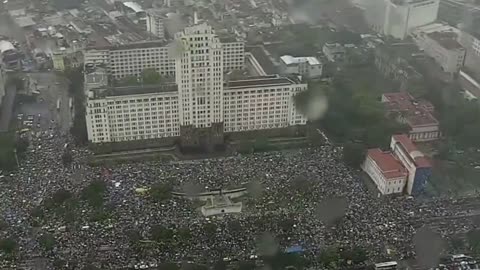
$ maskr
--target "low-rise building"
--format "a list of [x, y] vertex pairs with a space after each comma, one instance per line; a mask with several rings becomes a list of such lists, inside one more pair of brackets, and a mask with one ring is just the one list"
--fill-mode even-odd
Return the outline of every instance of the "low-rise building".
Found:
[[426, 185], [432, 173], [432, 168], [429, 159], [420, 151], [406, 134], [392, 135], [389, 152], [385, 152], [379, 149], [369, 149], [365, 160], [361, 167], [370, 177], [375, 184], [382, 195], [397, 193], [405, 193], [411, 195], [417, 195], [422, 194], [425, 190]]
[[412, 195], [417, 195], [423, 193], [425, 190], [426, 185], [432, 173], [432, 167], [428, 158], [419, 150], [408, 136], [404, 134], [392, 136], [391, 141], [390, 148], [395, 157], [398, 159], [408, 172], [406, 187], [406, 193]]
[[65, 66], [64, 55], [62, 52], [54, 52], [52, 55], [53, 68], [58, 71], [63, 71], [65, 70]]
[[388, 116], [394, 118], [401, 123], [409, 125], [410, 130], [408, 135], [411, 140], [417, 142], [437, 140], [441, 134], [438, 121], [432, 114], [434, 108], [432, 104], [424, 100], [416, 100], [409, 94], [405, 92], [399, 92], [397, 93], [386, 93], [382, 95], [382, 101], [385, 105]]
[[407, 171], [397, 159], [393, 156], [391, 152], [384, 152], [379, 149], [369, 149], [365, 160], [361, 168], [367, 173], [376, 185], [380, 193], [383, 195], [398, 193], [403, 193], [407, 180]]
[[288, 55], [280, 56], [282, 73], [287, 74], [298, 74], [304, 76], [308, 78], [313, 78], [320, 77], [322, 74], [323, 66], [321, 62], [315, 57], [295, 57]]
[[450, 27], [445, 28], [440, 25], [433, 28], [429, 27], [420, 28], [413, 32], [412, 35], [417, 44], [426, 54], [434, 59], [444, 72], [453, 73], [457, 73], [464, 64], [465, 56], [465, 50], [457, 40], [458, 38], [458, 30]]
[[340, 62], [344, 61], [346, 56], [346, 52], [345, 47], [338, 43], [327, 43], [323, 45], [322, 51], [326, 58], [331, 62]]
[[414, 44], [406, 45], [400, 44], [391, 45], [387, 44], [377, 46], [375, 50], [375, 59], [374, 63], [378, 71], [382, 73], [386, 77], [391, 78], [400, 83], [402, 91], [403, 90], [407, 89], [410, 83], [421, 81], [423, 77], [410, 63], [414, 58], [414, 56], [422, 54]]

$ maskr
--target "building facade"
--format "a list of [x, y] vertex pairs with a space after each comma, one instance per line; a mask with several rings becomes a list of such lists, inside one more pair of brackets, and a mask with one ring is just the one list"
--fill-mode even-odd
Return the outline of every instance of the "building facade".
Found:
[[97, 88], [89, 91], [88, 96], [86, 112], [87, 133], [90, 142], [94, 143], [117, 142], [172, 137], [180, 137], [179, 109], [179, 104], [177, 87], [174, 83], [170, 85], [157, 85], [137, 87]]
[[209, 128], [215, 123], [223, 123], [223, 61], [222, 44], [211, 27], [205, 24], [201, 24], [187, 28], [176, 35], [176, 40], [181, 42], [182, 48], [182, 55], [176, 59], [176, 81], [179, 91], [180, 117], [180, 124], [183, 126], [191, 126], [194, 128]]
[[373, 30], [381, 34], [404, 40], [414, 28], [434, 22], [437, 18], [440, 0], [377, 0], [370, 3], [369, 8], [366, 13], [367, 17], [367, 21]]
[[224, 133], [271, 129], [305, 125], [308, 120], [295, 109], [294, 96], [307, 88], [307, 84], [301, 82], [298, 77], [289, 78], [276, 75], [229, 80], [224, 79], [224, 46], [211, 27], [203, 23], [187, 28], [176, 35], [177, 44], [181, 45], [181, 55], [175, 59], [175, 84], [133, 86], [129, 87], [105, 87], [105, 75], [102, 68], [96, 68], [95, 64], [86, 64], [87, 111], [86, 115], [88, 138], [93, 143], [117, 142], [148, 139], [180, 137], [182, 145], [192, 146], [224, 144]]
[[441, 134], [438, 120], [432, 115], [434, 108], [432, 104], [424, 100], [415, 100], [412, 96], [405, 92], [401, 92], [397, 93], [386, 93], [382, 95], [382, 103], [384, 103], [389, 117], [395, 118], [399, 122], [408, 125], [410, 129], [408, 135], [411, 140], [417, 142], [421, 142], [437, 140]]
[[476, 78], [480, 78], [480, 34], [475, 33], [469, 29], [462, 29], [459, 40], [460, 44], [465, 48], [466, 52], [465, 60], [464, 65], [469, 71], [473, 73], [472, 75], [476, 77]]
[[453, 73], [457, 73], [463, 65], [464, 63], [466, 53], [465, 49], [458, 41], [458, 34], [453, 31], [421, 31], [415, 31], [411, 34], [417, 44], [426, 54], [434, 59], [437, 64], [441, 67], [444, 72]]
[[461, 25], [473, 28], [472, 29], [476, 34], [480, 34], [480, 6], [474, 4], [473, 1], [465, 0], [441, 0], [440, 2], [438, 16], [439, 20], [446, 22], [451, 25], [458, 27]]
[[165, 33], [164, 22], [165, 18], [163, 14], [158, 10], [154, 9], [150, 9], [146, 11], [146, 27], [147, 31], [151, 33], [160, 39], [164, 39], [165, 37]]
[[298, 74], [310, 78], [317, 78], [322, 76], [323, 66], [321, 62], [315, 57], [295, 57], [288, 55], [280, 56], [282, 73], [287, 74]]
[[362, 166], [362, 170], [368, 174], [375, 184], [382, 195], [385, 195], [404, 192], [404, 190], [407, 180], [407, 172], [400, 162], [389, 152], [383, 152], [379, 149], [369, 149], [365, 160]]
[[426, 185], [432, 173], [432, 167], [430, 162], [421, 151], [420, 152], [410, 138], [406, 134], [392, 136], [390, 147], [395, 156], [402, 164], [408, 172], [406, 191], [407, 194], [416, 195], [423, 193], [425, 190]]
[[396, 193], [405, 193], [411, 195], [417, 195], [422, 194], [425, 190], [426, 185], [432, 173], [432, 169], [430, 161], [417, 148], [407, 135], [403, 134], [399, 135], [393, 135], [391, 139], [390, 148], [390, 152], [384, 152], [379, 149], [369, 149], [365, 160], [362, 166], [362, 170], [366, 172], [376, 185], [382, 195]]
[[272, 76], [258, 77], [247, 79], [228, 82], [225, 87], [223, 100], [224, 106], [224, 132], [237, 132], [281, 128], [285, 128], [290, 126], [305, 125], [308, 120], [296, 110], [294, 102], [294, 96], [303, 91], [307, 90], [308, 85], [291, 78], [287, 78], [273, 75]]
[[[101, 86], [95, 78], [100, 77], [93, 73], [89, 73], [89, 83], [99, 86], [88, 91], [86, 120], [89, 141], [93, 143], [118, 142], [137, 140], [176, 137], [181, 136], [180, 129], [186, 126], [193, 126], [201, 129], [211, 127], [216, 123], [222, 127], [222, 133], [230, 133], [291, 127], [305, 125], [307, 121], [306, 117], [296, 110], [294, 102], [295, 95], [306, 90], [308, 86], [294, 78], [290, 78], [273, 75], [261, 77], [255, 77], [223, 83], [223, 94], [221, 98], [222, 115], [217, 115], [215, 119], [211, 115], [215, 113], [215, 107], [210, 105], [214, 109], [209, 118], [208, 101], [213, 102], [219, 99], [205, 99], [205, 105], [201, 99], [206, 98], [194, 91], [183, 96], [187, 101], [181, 104], [180, 91], [175, 84], [167, 85], [136, 86], [128, 87], [111, 87]], [[218, 119], [223, 119], [220, 124]], [[187, 112], [182, 114], [181, 110]]]
[[[146, 42], [100, 48], [88, 48], [84, 54], [85, 64], [101, 64], [105, 65], [110, 76], [115, 79], [120, 79], [127, 76], [139, 76], [143, 70], [153, 68], [163, 76], [175, 76], [175, 64], [176, 46], [159, 41]], [[242, 41], [234, 42], [222, 43], [222, 56], [224, 60], [223, 67], [225, 72], [244, 69], [245, 63], [245, 43]]]

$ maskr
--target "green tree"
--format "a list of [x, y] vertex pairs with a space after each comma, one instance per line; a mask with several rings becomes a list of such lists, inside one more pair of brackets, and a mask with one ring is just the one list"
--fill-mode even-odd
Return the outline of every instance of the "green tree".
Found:
[[0, 218], [0, 232], [4, 231], [5, 230], [9, 227], [7, 222], [2, 218]]
[[0, 169], [6, 171], [12, 171], [16, 169], [17, 167], [15, 155], [15, 145], [14, 134], [9, 132], [7, 133], [1, 133], [0, 136]]
[[318, 261], [325, 267], [329, 269], [337, 269], [335, 268], [339, 265], [340, 255], [337, 248], [335, 247], [329, 247], [321, 251], [318, 257]]
[[151, 227], [150, 232], [151, 236], [154, 241], [161, 242], [168, 242], [172, 240], [174, 235], [174, 234], [173, 230], [165, 227], [161, 225], [155, 225]]
[[107, 189], [106, 182], [105, 182], [101, 180], [94, 180], [87, 186], [82, 190], [81, 195], [82, 199], [86, 200], [91, 206], [95, 207], [99, 207], [103, 206], [104, 200], [104, 196]]
[[216, 224], [210, 223], [206, 223], [204, 226], [204, 230], [207, 235], [212, 236], [216, 234], [217, 228]]
[[364, 160], [366, 152], [366, 150], [364, 146], [360, 144], [356, 143], [348, 143], [344, 145], [343, 150], [343, 158], [345, 163], [350, 166], [354, 168], [359, 168], [362, 163]]
[[70, 132], [73, 136], [76, 143], [80, 145], [88, 142], [88, 138], [86, 124], [86, 120], [85, 116], [86, 114], [85, 103], [85, 95], [83, 86], [84, 82], [83, 65], [78, 68], [70, 68], [65, 71], [66, 78], [69, 80], [69, 91], [73, 97], [74, 103], [74, 117], [72, 126]]
[[171, 193], [173, 189], [172, 185], [167, 183], [157, 183], [153, 185], [152, 185], [149, 191], [149, 194], [152, 199], [159, 202], [164, 201], [170, 199], [172, 195]]
[[39, 238], [38, 241], [40, 245], [44, 250], [49, 251], [53, 249], [55, 247], [56, 241], [53, 235], [49, 233], [44, 233], [46, 234], [42, 234]]
[[66, 166], [70, 165], [73, 161], [73, 157], [70, 151], [64, 151], [64, 153], [63, 153], [61, 158], [62, 160], [63, 165]]
[[258, 137], [255, 141], [253, 145], [253, 148], [255, 152], [260, 152], [267, 151], [272, 149], [272, 146], [269, 141], [268, 138], [264, 137]]
[[473, 252], [478, 255], [480, 254], [480, 230], [472, 230], [467, 233], [467, 239], [469, 246], [472, 251]]
[[91, 264], [89, 264], [85, 265], [82, 269], [83, 270], [100, 270], [99, 268]]
[[185, 241], [191, 239], [192, 235], [192, 234], [189, 228], [188, 227], [184, 227], [177, 229], [176, 235], [179, 237], [180, 241]]
[[16, 140], [15, 147], [18, 155], [23, 155], [26, 151], [28, 149], [29, 143], [28, 138], [24, 137], [20, 137]]
[[117, 83], [120, 86], [127, 86], [138, 85], [139, 83], [139, 79], [138, 77], [133, 75], [128, 75], [130, 76], [126, 76], [120, 79]]
[[15, 252], [17, 248], [17, 242], [11, 238], [2, 238], [4, 239], [0, 239], [0, 251], [1, 251], [7, 254], [11, 254]]
[[158, 71], [157, 71], [153, 68], [149, 68], [144, 70], [143, 71], [141, 75], [142, 79], [142, 80], [144, 84], [157, 84], [161, 83], [162, 79], [162, 77]]
[[61, 205], [73, 197], [73, 194], [69, 191], [65, 189], [61, 188], [60, 189], [56, 191], [52, 194], [48, 203], [51, 203], [52, 206], [59, 206]]

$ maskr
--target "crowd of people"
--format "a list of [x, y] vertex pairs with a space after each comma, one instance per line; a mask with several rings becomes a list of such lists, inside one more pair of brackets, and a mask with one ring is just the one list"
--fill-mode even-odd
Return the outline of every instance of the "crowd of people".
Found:
[[[293, 246], [301, 246], [306, 256], [315, 259], [322, 249], [332, 245], [365, 248], [372, 260], [390, 253], [396, 259], [415, 258], [414, 236], [417, 230], [425, 224], [434, 224], [440, 233], [447, 237], [456, 233], [457, 228], [469, 229], [477, 224], [445, 221], [449, 218], [473, 213], [463, 207], [467, 200], [453, 201], [446, 199], [420, 199], [403, 196], [378, 198], [362, 181], [358, 172], [346, 167], [342, 162], [341, 149], [329, 145], [311, 148], [188, 161], [154, 161], [95, 166], [88, 166], [90, 153], [86, 148], [73, 146], [68, 134], [43, 133], [31, 136], [29, 148], [17, 171], [6, 175], [0, 180], [0, 217], [6, 225], [0, 232], [0, 238], [10, 238], [15, 240], [17, 247], [13, 255], [0, 254], [0, 269], [8, 269], [33, 258], [45, 258], [54, 269], [92, 264], [104, 269], [117, 269], [142, 265], [157, 265], [164, 262], [190, 261], [207, 264], [215, 260], [248, 259]], [[161, 201], [150, 198], [148, 192], [136, 192], [160, 183], [171, 185], [174, 190], [190, 194], [218, 188], [226, 189], [245, 186], [249, 193], [242, 198], [243, 208], [241, 214], [231, 214], [205, 218], [198, 209], [202, 205], [194, 200], [172, 197]], [[107, 184], [101, 205], [93, 206], [81, 198], [82, 190], [95, 180]], [[61, 211], [48, 209], [45, 203], [57, 190], [68, 190], [77, 201]], [[173, 236], [165, 236], [165, 242], [152, 238], [152, 229], [157, 225], [172, 232]], [[55, 243], [47, 251], [39, 239], [45, 234], [51, 235]], [[73, 162], [67, 164], [61, 159], [66, 150], [73, 155]]]

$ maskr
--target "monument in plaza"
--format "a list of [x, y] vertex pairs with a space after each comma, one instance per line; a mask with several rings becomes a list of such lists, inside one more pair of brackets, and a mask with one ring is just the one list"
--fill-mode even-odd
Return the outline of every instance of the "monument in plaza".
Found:
[[241, 213], [243, 204], [240, 202], [232, 202], [231, 198], [239, 198], [247, 193], [247, 188], [240, 188], [231, 190], [216, 189], [194, 195], [187, 195], [184, 193], [173, 192], [173, 196], [185, 197], [190, 199], [194, 199], [207, 202], [206, 204], [200, 207], [201, 213], [206, 217], [210, 216], [226, 214], [231, 213]]

